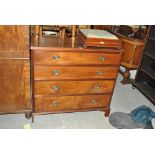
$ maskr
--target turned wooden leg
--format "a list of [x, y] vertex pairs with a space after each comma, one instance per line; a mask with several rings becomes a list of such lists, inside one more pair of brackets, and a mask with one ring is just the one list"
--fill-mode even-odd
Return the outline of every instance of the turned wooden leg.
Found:
[[135, 89], [135, 87], [136, 86], [132, 85], [132, 89]]
[[61, 36], [62, 34], [61, 38], [64, 39], [65, 37], [65, 28], [62, 29], [62, 33]]
[[32, 115], [32, 123], [34, 123], [34, 115]]
[[135, 89], [136, 88], [135, 79], [132, 84], [132, 89]]
[[124, 71], [123, 75], [125, 79], [129, 79], [130, 78], [130, 74], [129, 69], [125, 68], [125, 73]]
[[30, 119], [31, 117], [31, 112], [26, 112], [25, 114], [25, 118]]
[[104, 113], [105, 111], [104, 115], [105, 117], [109, 117], [110, 112], [110, 108], [108, 109], [104, 109]]
[[130, 84], [134, 81], [131, 79], [130, 78], [130, 71], [129, 73], [130, 69], [126, 68], [125, 67], [125, 72], [121, 73], [123, 74], [123, 78], [125, 78], [120, 82], [124, 85], [126, 84]]
[[40, 33], [39, 31], [40, 37], [42, 37], [43, 33], [43, 29], [41, 25], [39, 29]]

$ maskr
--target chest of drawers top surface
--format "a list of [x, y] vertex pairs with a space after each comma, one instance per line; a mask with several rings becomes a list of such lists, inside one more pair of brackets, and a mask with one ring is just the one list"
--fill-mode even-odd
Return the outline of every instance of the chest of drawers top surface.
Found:
[[99, 48], [93, 47], [83, 48], [77, 38], [73, 42], [72, 38], [65, 38], [64, 40], [58, 37], [44, 36], [39, 39], [37, 39], [33, 37], [31, 39], [31, 46], [30, 48], [31, 50], [40, 51], [42, 50], [51, 51], [51, 50], [57, 52], [63, 51], [68, 52], [72, 51], [73, 52], [84, 52], [82, 51], [89, 52], [100, 52], [104, 51], [106, 53], [119, 53], [123, 50], [119, 49], [119, 50], [114, 48], [108, 49], [110, 48]]

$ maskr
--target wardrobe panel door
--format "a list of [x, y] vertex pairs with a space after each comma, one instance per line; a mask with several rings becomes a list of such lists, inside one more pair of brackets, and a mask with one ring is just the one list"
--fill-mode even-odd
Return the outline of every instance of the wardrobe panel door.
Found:
[[30, 77], [29, 61], [27, 60], [0, 60], [0, 113], [5, 113], [20, 112], [28, 110], [30, 110]]

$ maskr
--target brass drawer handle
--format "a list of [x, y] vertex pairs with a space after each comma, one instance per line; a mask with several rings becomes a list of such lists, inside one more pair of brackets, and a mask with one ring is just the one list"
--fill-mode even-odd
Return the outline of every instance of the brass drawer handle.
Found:
[[100, 44], [104, 44], [105, 43], [101, 41]]
[[60, 56], [59, 55], [55, 55], [51, 58], [55, 60], [59, 60], [60, 58]]
[[52, 74], [56, 76], [60, 74], [60, 71], [58, 70], [54, 70], [53, 69]]
[[53, 87], [52, 85], [52, 89], [55, 91], [57, 91], [61, 88], [60, 87], [55, 85]]
[[97, 102], [96, 99], [91, 99], [91, 103], [94, 104], [98, 103]]
[[53, 107], [58, 106], [60, 104], [58, 102], [54, 101], [53, 101], [49, 104]]
[[102, 56], [100, 56], [99, 59], [100, 61], [104, 61], [106, 59]]
[[99, 86], [101, 85], [97, 84], [93, 86], [95, 87], [93, 88], [99, 89], [101, 87]]
[[103, 72], [101, 71], [96, 71], [96, 75], [103, 75]]

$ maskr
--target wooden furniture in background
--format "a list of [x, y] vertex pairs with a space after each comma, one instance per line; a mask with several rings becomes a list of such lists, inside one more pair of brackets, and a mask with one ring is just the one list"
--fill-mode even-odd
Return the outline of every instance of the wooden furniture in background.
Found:
[[46, 34], [45, 32], [51, 32], [51, 35], [55, 36], [59, 36], [60, 38], [65, 39], [65, 37], [73, 37], [73, 38], [75, 37], [76, 29], [77, 26], [75, 25], [37, 25], [35, 26], [36, 30], [35, 31], [39, 32], [39, 36], [41, 37], [43, 36], [43, 33], [45, 33], [44, 35]]
[[32, 39], [31, 49], [32, 77], [32, 87], [33, 109], [33, 116], [39, 114], [43, 114], [65, 112], [83, 111], [96, 110], [101, 110], [105, 112], [105, 116], [108, 116], [110, 112], [110, 104], [115, 84], [121, 57], [121, 49], [90, 48], [83, 49], [77, 40], [75, 40], [73, 48], [72, 44], [72, 38], [67, 38], [63, 39], [56, 37], [42, 36], [44, 37], [40, 38], [38, 46], [35, 46], [35, 40]]
[[146, 43], [143, 54], [140, 65], [137, 72], [136, 76], [135, 81], [133, 84], [133, 86], [137, 88], [154, 104], [155, 104], [155, 26], [153, 25], [154, 26], [150, 26], [150, 27]]
[[123, 53], [121, 61], [121, 67], [122, 65], [125, 69], [125, 72], [121, 72], [123, 76], [124, 79], [120, 82], [123, 84], [130, 84], [134, 81], [131, 79], [130, 78], [130, 70], [134, 70], [137, 69], [141, 58], [144, 46], [145, 41], [143, 40], [133, 39], [125, 36], [118, 33], [114, 33], [122, 40], [122, 43]]
[[1, 25], [0, 28], [0, 114], [9, 113], [13, 113], [24, 112], [28, 118], [29, 117], [30, 117], [31, 112], [30, 99], [30, 69], [29, 40], [30, 42], [29, 35], [29, 26], [16, 26], [18, 25], [11, 26]]

